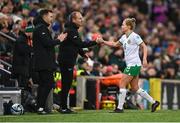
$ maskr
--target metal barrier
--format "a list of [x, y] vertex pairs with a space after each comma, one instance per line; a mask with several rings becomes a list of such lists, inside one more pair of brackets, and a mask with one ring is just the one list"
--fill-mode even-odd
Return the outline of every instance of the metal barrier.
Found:
[[0, 63], [4, 65], [8, 66], [8, 68], [12, 68], [12, 65], [1, 59], [0, 58]]
[[0, 35], [1, 35], [6, 38], [9, 39], [14, 42], [16, 41], [16, 39], [8, 35], [1, 31], [0, 30]]
[[11, 74], [11, 72], [5, 69], [0, 67], [0, 71], [1, 70], [9, 74]]

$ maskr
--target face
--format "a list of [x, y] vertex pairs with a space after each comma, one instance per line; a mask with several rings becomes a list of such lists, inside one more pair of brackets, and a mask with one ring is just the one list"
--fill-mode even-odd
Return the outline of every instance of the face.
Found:
[[79, 27], [83, 25], [83, 18], [81, 13], [76, 13], [76, 17], [74, 17], [72, 21], [74, 22], [72, 23], [74, 23]]
[[43, 17], [44, 21], [49, 24], [51, 24], [53, 21], [54, 17], [53, 13], [49, 12], [48, 14]]
[[126, 25], [126, 24], [125, 20], [124, 20], [121, 27], [122, 28], [122, 32], [125, 33], [130, 30], [130, 27]]

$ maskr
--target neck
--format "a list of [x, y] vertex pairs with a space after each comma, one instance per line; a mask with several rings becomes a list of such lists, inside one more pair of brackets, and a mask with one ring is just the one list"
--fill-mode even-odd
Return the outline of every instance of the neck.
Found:
[[129, 30], [126, 32], [125, 33], [127, 37], [134, 31], [131, 30]]
[[45, 25], [48, 26], [50, 25], [47, 20], [43, 17], [42, 16], [42, 20]]
[[48, 24], [49, 24], [44, 18], [43, 20]]

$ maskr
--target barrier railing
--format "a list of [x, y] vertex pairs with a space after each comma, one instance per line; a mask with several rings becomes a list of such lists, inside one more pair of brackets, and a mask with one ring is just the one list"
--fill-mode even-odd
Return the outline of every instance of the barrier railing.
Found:
[[7, 66], [11, 68], [12, 66], [12, 65], [1, 59], [0, 58], [0, 63]]
[[9, 39], [14, 42], [16, 41], [16, 39], [6, 34], [1, 31], [0, 30], [0, 35], [1, 35], [6, 38]]
[[11, 72], [5, 69], [0, 67], [0, 71], [1, 70], [9, 74], [11, 74]]

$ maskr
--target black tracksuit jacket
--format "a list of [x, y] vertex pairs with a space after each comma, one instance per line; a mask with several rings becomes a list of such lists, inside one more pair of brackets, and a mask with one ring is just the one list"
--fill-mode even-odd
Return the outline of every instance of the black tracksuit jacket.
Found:
[[66, 39], [61, 44], [59, 48], [59, 55], [58, 60], [60, 64], [67, 64], [68, 66], [71, 65], [69, 66], [74, 66], [76, 62], [76, 59], [79, 53], [82, 56], [84, 56], [84, 50], [83, 52], [82, 48], [87, 48], [93, 46], [97, 44], [95, 41], [85, 42], [82, 41], [79, 35], [78, 31], [78, 27], [73, 23], [68, 23], [70, 24], [66, 24], [66, 30], [67, 34], [68, 34]]
[[35, 27], [35, 28], [33, 32], [33, 41], [34, 55], [35, 61], [34, 66], [36, 71], [47, 70], [51, 70], [55, 69], [55, 51], [54, 46], [60, 44], [60, 41], [58, 39], [54, 40], [52, 39], [51, 34], [48, 28], [49, 24], [48, 24], [40, 17], [39, 17], [34, 21]]

